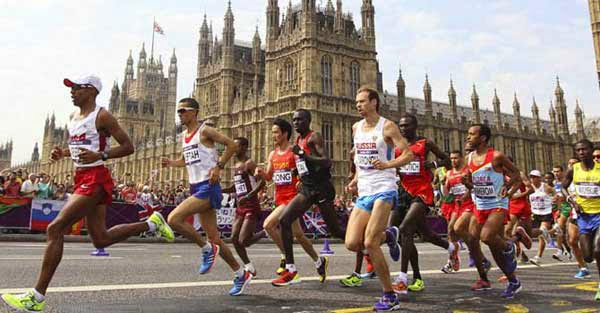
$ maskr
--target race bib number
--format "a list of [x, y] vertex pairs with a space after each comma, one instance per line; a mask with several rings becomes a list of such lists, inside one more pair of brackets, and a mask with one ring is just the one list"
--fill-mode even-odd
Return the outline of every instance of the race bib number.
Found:
[[190, 145], [192, 146], [185, 147], [183, 152], [184, 158], [186, 165], [195, 164], [193, 163], [201, 162], [201, 155], [198, 148], [198, 145]]
[[235, 183], [236, 195], [241, 196], [241, 195], [245, 195], [248, 191], [245, 183]]
[[600, 184], [596, 183], [580, 182], [575, 184], [575, 189], [578, 196], [585, 198], [600, 198]]
[[541, 210], [546, 208], [545, 206], [545, 202], [543, 197], [531, 197], [530, 200], [532, 209], [534, 209]]
[[493, 198], [497, 196], [497, 193], [493, 185], [476, 185], [474, 186], [473, 187], [473, 193], [476, 197], [481, 198]]
[[277, 186], [286, 185], [290, 185], [292, 182], [292, 172], [289, 170], [283, 170], [279, 171], [275, 171], [273, 174], [273, 181]]
[[77, 162], [78, 160], [79, 162], [79, 155], [81, 151], [79, 147], [77, 147], [69, 146], [70, 156], [71, 154], [71, 159]]
[[403, 174], [406, 175], [419, 175], [420, 173], [420, 162], [418, 161], [413, 161], [401, 167], [399, 171]]
[[467, 189], [465, 185], [461, 184], [458, 184], [450, 188], [450, 193], [453, 195], [457, 196], [461, 196], [467, 193]]
[[296, 162], [296, 167], [299, 175], [302, 176], [307, 175], [309, 172], [308, 168], [304, 159], [298, 159]]

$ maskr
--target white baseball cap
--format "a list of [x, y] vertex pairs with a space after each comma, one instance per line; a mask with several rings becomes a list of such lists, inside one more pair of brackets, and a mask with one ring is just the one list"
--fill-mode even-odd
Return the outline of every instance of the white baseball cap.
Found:
[[64, 85], [68, 87], [72, 87], [75, 85], [91, 85], [97, 89], [98, 93], [100, 93], [102, 89], [102, 84], [100, 78], [95, 75], [85, 75], [87, 76], [83, 76], [76, 79], [72, 79], [66, 78], [63, 81]]
[[540, 171], [538, 170], [533, 170], [529, 173], [529, 177], [530, 176], [542, 177], [542, 175]]

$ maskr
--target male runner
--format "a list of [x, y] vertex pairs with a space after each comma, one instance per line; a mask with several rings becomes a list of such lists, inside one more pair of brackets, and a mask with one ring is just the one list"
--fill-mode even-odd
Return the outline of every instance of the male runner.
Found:
[[[443, 192], [452, 194], [454, 198], [454, 207], [451, 213], [449, 232], [449, 236], [457, 237], [463, 240], [469, 248], [470, 258], [473, 264], [478, 269], [479, 278], [470, 289], [474, 291], [491, 290], [491, 284], [487, 276], [487, 273], [491, 267], [491, 263], [482, 255], [480, 243], [478, 238], [473, 238], [469, 233], [469, 224], [477, 222], [473, 214], [476, 209], [469, 190], [463, 183], [463, 176], [468, 175], [469, 168], [465, 163], [461, 152], [457, 150], [450, 153], [450, 157], [452, 168], [447, 174], [443, 181]], [[441, 270], [448, 273], [452, 271], [450, 263]], [[481, 257], [475, 258], [471, 256], [476, 253]], [[483, 260], [478, 264], [474, 259]]]
[[[405, 198], [409, 204], [407, 213], [399, 212], [394, 214], [405, 215], [400, 227], [402, 251], [401, 266], [401, 272], [394, 282], [394, 289], [397, 293], [406, 294], [408, 289], [415, 291], [423, 291], [424, 285], [418, 263], [418, 253], [414, 244], [414, 233], [419, 232], [425, 241], [448, 250], [450, 260], [454, 271], [458, 271], [460, 266], [457, 247], [442, 238], [431, 230], [426, 222], [426, 216], [429, 211], [429, 207], [433, 205], [433, 189], [431, 184], [432, 180], [430, 169], [436, 168], [437, 164], [450, 165], [450, 161], [448, 155], [440, 150], [432, 141], [417, 135], [418, 122], [414, 115], [406, 114], [399, 120], [399, 129], [401, 134], [409, 143], [408, 150], [397, 149], [400, 154], [410, 150], [414, 156], [414, 160], [399, 169], [402, 186], [407, 195], [400, 195], [400, 198]], [[410, 261], [415, 279], [410, 287], [407, 283], [408, 262]], [[426, 161], [430, 151], [440, 160], [431, 162]]]
[[[572, 209], [562, 193], [562, 182], [564, 178], [564, 171], [561, 165], [553, 166], [552, 173], [555, 179], [553, 183], [556, 195], [553, 200], [559, 211], [559, 216], [557, 220], [557, 224], [555, 226], [557, 234], [557, 244], [559, 249], [552, 257], [557, 260], [561, 261], [563, 256], [565, 256], [570, 260], [572, 259], [572, 255], [570, 247], [567, 242], [567, 222], [570, 216]], [[550, 172], [545, 175], [549, 176]]]
[[[532, 216], [531, 207], [529, 199], [529, 195], [534, 191], [528, 176], [524, 172], [520, 171], [521, 183], [518, 190], [509, 200], [509, 220], [504, 228], [505, 232], [505, 238], [511, 238], [517, 227], [522, 226], [531, 237], [532, 233]], [[520, 247], [519, 242], [516, 242], [517, 253], [517, 257], [520, 255], [522, 263], [529, 263], [529, 259], [527, 255]], [[512, 157], [511, 156], [507, 156], [510, 161], [516, 166]]]
[[[502, 294], [503, 298], [512, 299], [522, 289], [522, 285], [514, 273], [517, 266], [514, 241], [520, 240], [527, 248], [531, 248], [531, 238], [525, 233], [520, 228], [512, 239], [508, 241], [503, 237], [503, 226], [509, 218], [508, 201], [517, 190], [521, 182], [519, 171], [502, 152], [494, 150], [489, 144], [491, 137], [491, 130], [486, 124], [473, 124], [468, 131], [467, 140], [475, 149], [469, 156], [468, 164], [470, 171], [462, 182], [471, 190], [476, 207], [475, 214], [478, 223], [472, 223], [469, 231], [472, 237], [481, 239], [489, 247], [498, 266], [508, 278], [508, 286]], [[505, 176], [510, 178], [505, 184]], [[479, 259], [481, 255], [473, 255]]]
[[[550, 235], [553, 218], [552, 213], [552, 202], [555, 195], [554, 187], [542, 182], [542, 173], [538, 170], [532, 170], [529, 175], [534, 192], [528, 196], [531, 204], [532, 212], [534, 216], [534, 223], [539, 223], [541, 233], [537, 255], [530, 260], [531, 263], [539, 266], [541, 263], [541, 258], [545, 249], [546, 244], [549, 243], [549, 239]], [[534, 237], [536, 233], [534, 232]]]
[[[168, 216], [168, 222], [175, 230], [200, 247], [202, 252], [202, 263], [199, 269], [199, 274], [206, 274], [213, 268], [217, 255], [220, 255], [235, 273], [234, 285], [229, 294], [233, 296], [241, 295], [252, 278], [252, 274], [239, 265], [227, 245], [220, 239], [215, 212], [221, 208], [222, 193], [219, 181], [221, 173], [225, 165], [239, 149], [238, 145], [231, 139], [211, 127], [198, 124], [198, 116], [199, 104], [194, 98], [185, 98], [180, 100], [177, 110], [180, 121], [186, 128], [182, 135], [183, 156], [176, 161], [164, 157], [161, 161], [163, 167], [186, 167], [190, 184], [190, 190], [191, 196], [178, 205]], [[208, 242], [185, 220], [198, 212], [202, 228], [206, 233]], [[216, 149], [216, 142], [224, 145], [226, 149], [220, 158]]]
[[[314, 132], [310, 129], [311, 115], [309, 111], [304, 109], [297, 109], [293, 115], [293, 125], [299, 136], [297, 136], [292, 151], [295, 155], [295, 164], [301, 183], [298, 189], [298, 193], [284, 209], [280, 217], [281, 232], [286, 259], [286, 271], [272, 283], [278, 285], [282, 282], [288, 282], [296, 278], [297, 272], [294, 262], [292, 224], [314, 205], [317, 205], [329, 232], [337, 238], [345, 238], [345, 232], [339, 225], [333, 203], [335, 196], [335, 190], [331, 181], [330, 169], [332, 164], [325, 149], [322, 135], [318, 132]], [[320, 277], [321, 282], [324, 282], [327, 274], [328, 257], [317, 259], [318, 268], [321, 262], [325, 262], [325, 269]]]
[[[358, 90], [356, 98], [356, 108], [363, 119], [352, 126], [355, 155], [356, 174], [347, 187], [347, 191], [351, 192], [357, 190], [358, 196], [355, 206], [351, 213], [345, 240], [345, 244], [348, 249], [355, 252], [363, 251], [366, 247], [372, 261], [383, 290], [383, 295], [373, 308], [377, 311], [390, 311], [398, 309], [400, 305], [399, 298], [393, 290], [388, 266], [380, 247], [383, 240], [396, 247], [398, 243], [398, 229], [394, 227], [392, 232], [386, 229], [390, 212], [397, 200], [397, 185], [396, 168], [408, 164], [414, 157], [395, 123], [380, 116], [378, 112], [380, 101], [377, 91], [364, 87]], [[393, 159], [392, 153], [395, 146], [407, 152]]]
[[[37, 283], [34, 289], [20, 295], [6, 294], [2, 295], [2, 299], [13, 308], [29, 312], [41, 312], [45, 305], [45, 297], [48, 286], [62, 258], [65, 235], [74, 223], [86, 218], [88, 231], [94, 245], [98, 249], [106, 247], [148, 230], [155, 231], [169, 241], [174, 241], [174, 234], [160, 213], [156, 212], [144, 222], [118, 225], [106, 230], [105, 218], [107, 205], [111, 203], [113, 184], [109, 169], [104, 166], [106, 160], [110, 158], [120, 158], [134, 153], [134, 148], [129, 137], [122, 129], [111, 113], [96, 104], [96, 99], [102, 88], [101, 82], [98, 77], [92, 75], [76, 79], [64, 79], [64, 84], [71, 89], [71, 98], [77, 110], [71, 114], [68, 127], [69, 135], [68, 149], [55, 146], [51, 153], [51, 162], [57, 161], [63, 157], [71, 157], [75, 167], [74, 192], [69, 198], [57, 217], [47, 228], [47, 245]], [[111, 135], [120, 144], [116, 147], [110, 148], [109, 144]]]
[[[591, 263], [595, 259], [599, 275], [600, 277], [600, 168], [600, 163], [594, 161], [593, 156], [593, 145], [588, 139], [582, 139], [577, 142], [574, 147], [575, 153], [581, 162], [574, 164], [572, 169], [569, 169], [563, 182], [563, 192], [567, 195], [566, 191], [572, 183], [575, 185], [575, 197], [569, 196], [567, 199], [577, 212], [578, 216], [579, 236], [580, 244], [583, 255], [586, 262]], [[600, 283], [595, 298], [596, 301], [600, 301]]]
[[[264, 222], [263, 227], [278, 247], [282, 255], [282, 264], [280, 264], [277, 274], [288, 276], [285, 267], [285, 252], [279, 228], [279, 219], [286, 205], [296, 196], [297, 192], [298, 178], [296, 169], [295, 156], [292, 151], [289, 140], [292, 133], [292, 127], [288, 121], [277, 117], [273, 122], [272, 131], [275, 148], [269, 155], [268, 159], [268, 163], [266, 171], [262, 168], [258, 167], [255, 173], [266, 181], [273, 181], [275, 185], [275, 202], [277, 207], [272, 211]], [[322, 257], [320, 258], [314, 248], [311, 241], [306, 237], [301, 227], [299, 218], [292, 225], [292, 230], [293, 236], [315, 263], [320, 278], [324, 281], [328, 262], [326, 258]], [[291, 280], [280, 279], [273, 282], [274, 286], [283, 286], [300, 282], [300, 278], [297, 273]]]
[[261, 212], [261, 208], [258, 197], [258, 193], [262, 190], [265, 185], [265, 180], [257, 181], [254, 175], [256, 167], [256, 163], [248, 156], [248, 140], [243, 137], [238, 137], [233, 140], [240, 147], [235, 156], [234, 175], [234, 181], [233, 185], [227, 188], [223, 189], [223, 193], [235, 193], [237, 202], [236, 215], [232, 227], [232, 232], [231, 237], [234, 247], [244, 264], [245, 269], [251, 273], [253, 277], [256, 277], [257, 273], [247, 254], [246, 248], [255, 243], [264, 236], [265, 232], [264, 230], [255, 233], [257, 224], [259, 220]]

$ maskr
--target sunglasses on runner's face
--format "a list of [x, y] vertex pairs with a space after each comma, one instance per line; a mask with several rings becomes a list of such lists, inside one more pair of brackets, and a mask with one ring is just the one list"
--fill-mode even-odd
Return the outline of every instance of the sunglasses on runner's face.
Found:
[[185, 112], [197, 110], [193, 108], [179, 108], [177, 111], [178, 114], [184, 114]]
[[596, 159], [600, 159], [600, 154], [596, 155], [593, 155], [593, 158]]
[[94, 86], [87, 84], [82, 84], [80, 85], [76, 84], [71, 87], [74, 91], [80, 90], [79, 89], [91, 88]]

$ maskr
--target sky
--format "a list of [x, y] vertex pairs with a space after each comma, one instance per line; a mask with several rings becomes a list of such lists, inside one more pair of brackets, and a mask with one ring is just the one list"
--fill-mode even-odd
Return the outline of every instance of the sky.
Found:
[[[502, 111], [511, 113], [514, 92], [520, 101], [522, 115], [531, 116], [531, 102], [535, 96], [542, 119], [548, 119], [548, 111], [558, 76], [565, 93], [570, 122], [574, 120], [573, 110], [577, 99], [587, 117], [600, 116], [599, 94], [587, 0], [460, 0], [374, 0], [378, 58], [384, 81], [384, 89], [395, 95], [398, 70], [401, 65], [407, 96], [421, 97], [425, 74], [429, 75], [434, 100], [447, 102], [449, 81], [453, 79], [459, 105], [470, 106], [471, 87], [476, 84], [481, 109], [490, 109], [494, 87], [498, 90]], [[195, 77], [199, 31], [204, 13], [213, 24], [213, 31], [220, 38], [227, 2], [220, 0], [178, 0], [174, 1], [144, 0], [88, 0], [80, 2], [52, 0], [0, 0], [0, 81], [1, 110], [0, 115], [0, 144], [13, 139], [13, 164], [29, 161], [35, 142], [42, 143], [45, 118], [54, 113], [58, 125], [65, 125], [69, 114], [74, 110], [68, 89], [62, 85], [63, 78], [93, 73], [102, 78], [104, 88], [97, 101], [106, 107], [113, 82], [122, 83], [127, 56], [132, 49], [135, 65], [143, 42], [149, 55], [154, 17], [166, 33], [155, 37], [154, 56], [161, 56], [166, 69], [174, 48], [178, 59], [178, 98], [190, 95]], [[236, 39], [250, 41], [257, 25], [264, 44], [266, 0], [231, 0], [235, 19]], [[343, 0], [343, 11], [353, 13], [355, 24], [360, 27], [360, 0]], [[280, 0], [280, 10], [284, 13], [288, 1]], [[316, 1], [324, 6], [328, 0]]]

